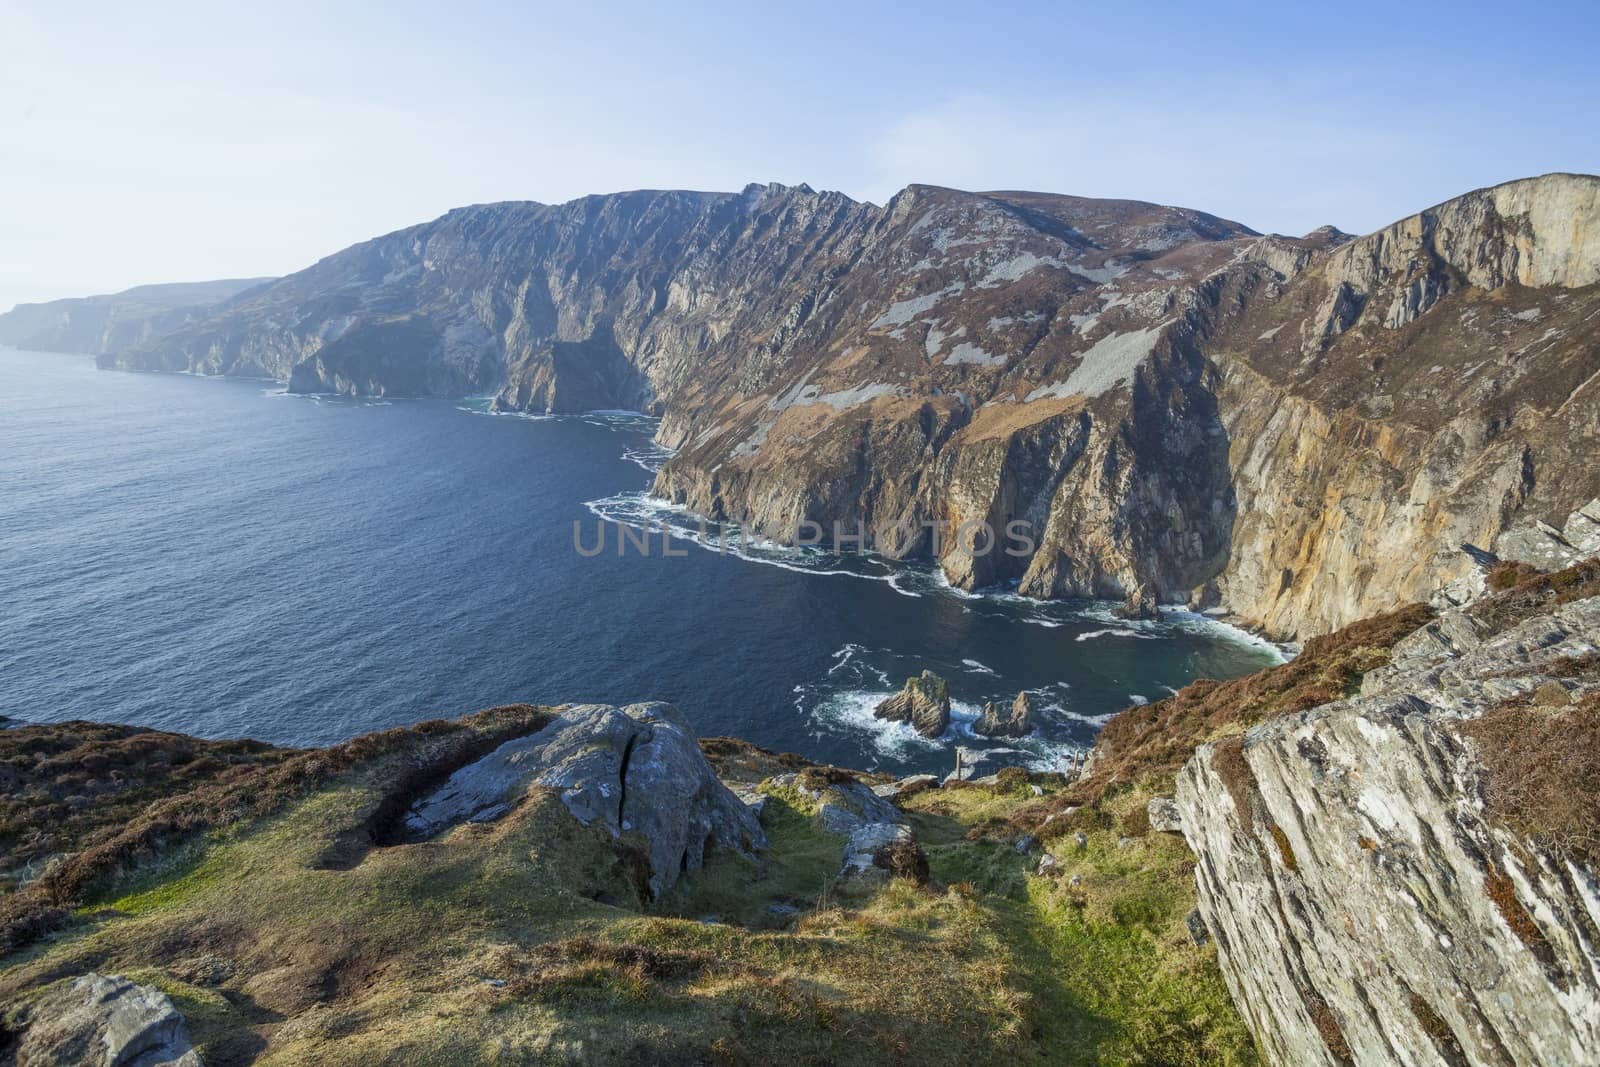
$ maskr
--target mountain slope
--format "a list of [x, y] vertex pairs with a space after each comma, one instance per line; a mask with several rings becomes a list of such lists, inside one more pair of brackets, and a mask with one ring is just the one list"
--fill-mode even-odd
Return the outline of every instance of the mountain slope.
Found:
[[[893, 557], [934, 556], [960, 587], [1014, 581], [1025, 595], [1120, 597], [1142, 605], [1200, 594], [1283, 637], [1319, 632], [1430, 592], [1466, 571], [1461, 542], [1486, 546], [1521, 513], [1556, 519], [1600, 491], [1591, 456], [1597, 439], [1600, 178], [1552, 174], [1469, 194], [1357, 240], [1328, 228], [1299, 239], [1265, 236], [1201, 212], [1137, 202], [909, 186], [881, 208], [805, 187], [749, 186], [741, 194], [641, 191], [550, 205], [515, 203], [471, 207], [355, 247], [232, 302], [213, 316], [102, 360], [130, 368], [277, 375], [299, 391], [454, 395], [494, 391], [496, 407], [512, 410], [647, 409], [663, 416], [660, 440], [677, 451], [655, 481], [660, 496], [787, 541], [806, 523]], [[999, 540], [1017, 522], [1030, 543]]]
[[0, 344], [29, 349], [80, 354], [98, 354], [144, 343], [180, 328], [238, 294], [272, 279], [255, 278], [140, 286], [114, 294], [19, 305], [0, 317]]

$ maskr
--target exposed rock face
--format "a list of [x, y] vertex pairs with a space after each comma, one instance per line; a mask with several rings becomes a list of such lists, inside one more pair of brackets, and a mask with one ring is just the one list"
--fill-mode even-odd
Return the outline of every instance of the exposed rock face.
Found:
[[1238, 742], [1203, 746], [1180, 774], [1177, 797], [1184, 834], [1197, 854], [1200, 903], [1236, 1003], [1273, 1061], [1296, 1064], [1577, 1064], [1591, 1062], [1600, 1042], [1600, 884], [1593, 869], [1486, 819], [1479, 749], [1461, 727], [1512, 697], [1563, 703], [1600, 690], [1600, 674], [1571, 671], [1570, 664], [1600, 650], [1600, 597], [1569, 603], [1498, 633], [1471, 612], [1450, 611], [1397, 645], [1391, 665], [1366, 676], [1361, 695], [1257, 726]]
[[1249, 265], [1268, 256], [1255, 249], [1230, 271], [1242, 303], [1240, 314], [1218, 324], [1206, 348], [1220, 375], [1217, 396], [1227, 434], [1238, 507], [1229, 560], [1218, 580], [1223, 603], [1276, 634], [1321, 633], [1399, 603], [1428, 599], [1431, 591], [1467, 574], [1474, 564], [1457, 550], [1462, 543], [1491, 546], [1500, 532], [1535, 515], [1562, 515], [1597, 494], [1600, 469], [1582, 459], [1600, 444], [1600, 291], [1594, 287], [1600, 267], [1600, 178], [1554, 174], [1471, 193], [1327, 252], [1308, 254], [1299, 270], [1285, 274]]
[[644, 839], [651, 868], [650, 888], [658, 896], [682, 874], [699, 869], [709, 846], [750, 854], [767, 844], [756, 815], [715, 777], [684, 718], [671, 704], [647, 703], [618, 708], [607, 705], [580, 705], [564, 710], [556, 720], [533, 735], [506, 742], [486, 757], [454, 773], [444, 785], [419, 801], [405, 818], [410, 832], [427, 837], [461, 821], [489, 821], [507, 813], [530, 787], [557, 789], [569, 810], [586, 826], [598, 819], [615, 835], [638, 834]]
[[217, 312], [224, 303], [240, 293], [273, 280], [265, 278], [141, 286], [116, 294], [21, 305], [0, 316], [0, 344], [33, 350], [82, 354], [96, 354], [118, 351], [149, 342]]
[[1033, 728], [1033, 708], [1031, 699], [1026, 692], [1019, 692], [1008, 710], [1004, 711], [994, 702], [985, 702], [982, 718], [972, 726], [974, 732], [988, 737], [1025, 737]]
[[1600, 499], [1594, 499], [1570, 514], [1560, 531], [1543, 522], [1505, 532], [1495, 543], [1496, 554], [1505, 559], [1528, 563], [1541, 569], [1551, 571], [1563, 569], [1583, 560], [1600, 555]]
[[857, 538], [888, 557], [933, 556], [961, 588], [1014, 580], [1024, 595], [1126, 598], [1135, 611], [1182, 599], [1209, 580], [1225, 605], [1279, 637], [1318, 633], [1429, 593], [1468, 572], [1459, 544], [1489, 545], [1520, 516], [1561, 516], [1600, 492], [1600, 349], [1600, 178], [1553, 174], [1471, 193], [1357, 240], [1326, 227], [1300, 239], [1265, 237], [1201, 212], [1134, 202], [909, 186], [882, 208], [804, 187], [751, 186], [739, 194], [636, 192], [550, 205], [515, 203], [471, 207], [355, 247], [232, 302], [214, 316], [108, 358], [109, 365], [287, 377], [293, 390], [360, 394], [497, 392], [496, 406], [512, 409], [644, 408], [664, 416], [658, 439], [677, 451], [655, 480], [658, 495], [784, 541], [814, 522], [828, 541]]
[[17, 1049], [17, 1062], [32, 1067], [89, 1067], [204, 1067], [200, 1055], [191, 1048], [185, 1019], [164, 993], [123, 978], [90, 973], [58, 984], [29, 1008]]
[[950, 725], [950, 703], [947, 682], [932, 671], [924, 670], [920, 676], [907, 679], [902, 691], [880, 703], [873, 713], [877, 718], [909, 724], [922, 736], [932, 738], [940, 737]]

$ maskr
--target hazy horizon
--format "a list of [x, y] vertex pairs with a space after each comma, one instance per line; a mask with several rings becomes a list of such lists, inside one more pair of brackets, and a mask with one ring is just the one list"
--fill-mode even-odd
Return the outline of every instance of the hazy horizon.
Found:
[[1122, 10], [1027, 3], [995, 4], [979, 15], [960, 5], [813, 5], [802, 20], [717, 2], [662, 10], [630, 5], [580, 12], [553, 5], [468, 4], [443, 13], [420, 7], [328, 11], [294, 3], [270, 10], [168, 9], [160, 19], [123, 7], [68, 15], [41, 4], [12, 2], [1, 15], [0, 136], [10, 158], [0, 169], [0, 308], [152, 284], [288, 274], [353, 243], [425, 221], [463, 204], [519, 199], [552, 202], [635, 187], [737, 190], [749, 182], [803, 183], [880, 203], [909, 183], [1147, 200], [1207, 211], [1265, 232], [1302, 233], [1328, 223], [1361, 234], [1474, 188], [1552, 171], [1600, 172], [1600, 132], [1571, 120], [1572, 102], [1592, 98], [1600, 80], [1585, 52], [1600, 16], [1574, 4], [1519, 7], [1515, 35], [1483, 32], [1502, 17], [1487, 5], [1354, 6], [1311, 12], [1236, 2], [1197, 15], [1178, 4]]

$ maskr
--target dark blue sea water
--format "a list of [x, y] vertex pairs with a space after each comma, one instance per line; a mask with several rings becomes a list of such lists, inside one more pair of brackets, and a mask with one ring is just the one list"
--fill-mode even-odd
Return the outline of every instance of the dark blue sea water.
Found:
[[[600, 514], [633, 524], [666, 517], [683, 533], [690, 519], [645, 499], [655, 452], [649, 419], [619, 414], [553, 418], [490, 416], [478, 402], [334, 400], [287, 396], [279, 383], [100, 372], [85, 358], [0, 349], [0, 714], [37, 721], [79, 718], [136, 723], [215, 737], [246, 735], [288, 744], [324, 744], [370, 730], [512, 702], [673, 700], [705, 735], [726, 734], [849, 766], [947, 770], [956, 744], [986, 751], [991, 765], [1051, 766], [1063, 750], [1086, 747], [1105, 716], [1139, 699], [1156, 699], [1197, 676], [1235, 676], [1277, 660], [1276, 650], [1201, 617], [1137, 626], [1114, 621], [1104, 604], [1040, 604], [1005, 594], [971, 596], [948, 589], [931, 570], [772, 548], [725, 554], [656, 534], [647, 558], [604, 523], [606, 552], [588, 559], [574, 551], [574, 522], [589, 549], [601, 534]], [[959, 722], [936, 743], [872, 719], [871, 706], [924, 666], [948, 677]], [[1045, 716], [1041, 736], [1010, 744], [975, 740], [964, 727], [988, 698], [1010, 700], [1019, 689], [1032, 690]]]

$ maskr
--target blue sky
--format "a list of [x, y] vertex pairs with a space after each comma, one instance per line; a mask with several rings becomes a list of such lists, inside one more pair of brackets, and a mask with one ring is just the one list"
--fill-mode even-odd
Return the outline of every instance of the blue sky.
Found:
[[1474, 187], [1551, 170], [1600, 171], [1599, 73], [1600, 8], [1592, 4], [1383, 4], [923, 3], [403, 4], [78, 4], [0, 0], [0, 306], [151, 282], [290, 272], [355, 241], [433, 217], [458, 204], [501, 199], [559, 200], [639, 186], [736, 189], [750, 181], [804, 182], [880, 202], [909, 182], [1129, 197], [1202, 208], [1264, 230], [1299, 233], [1324, 223], [1362, 232]]

